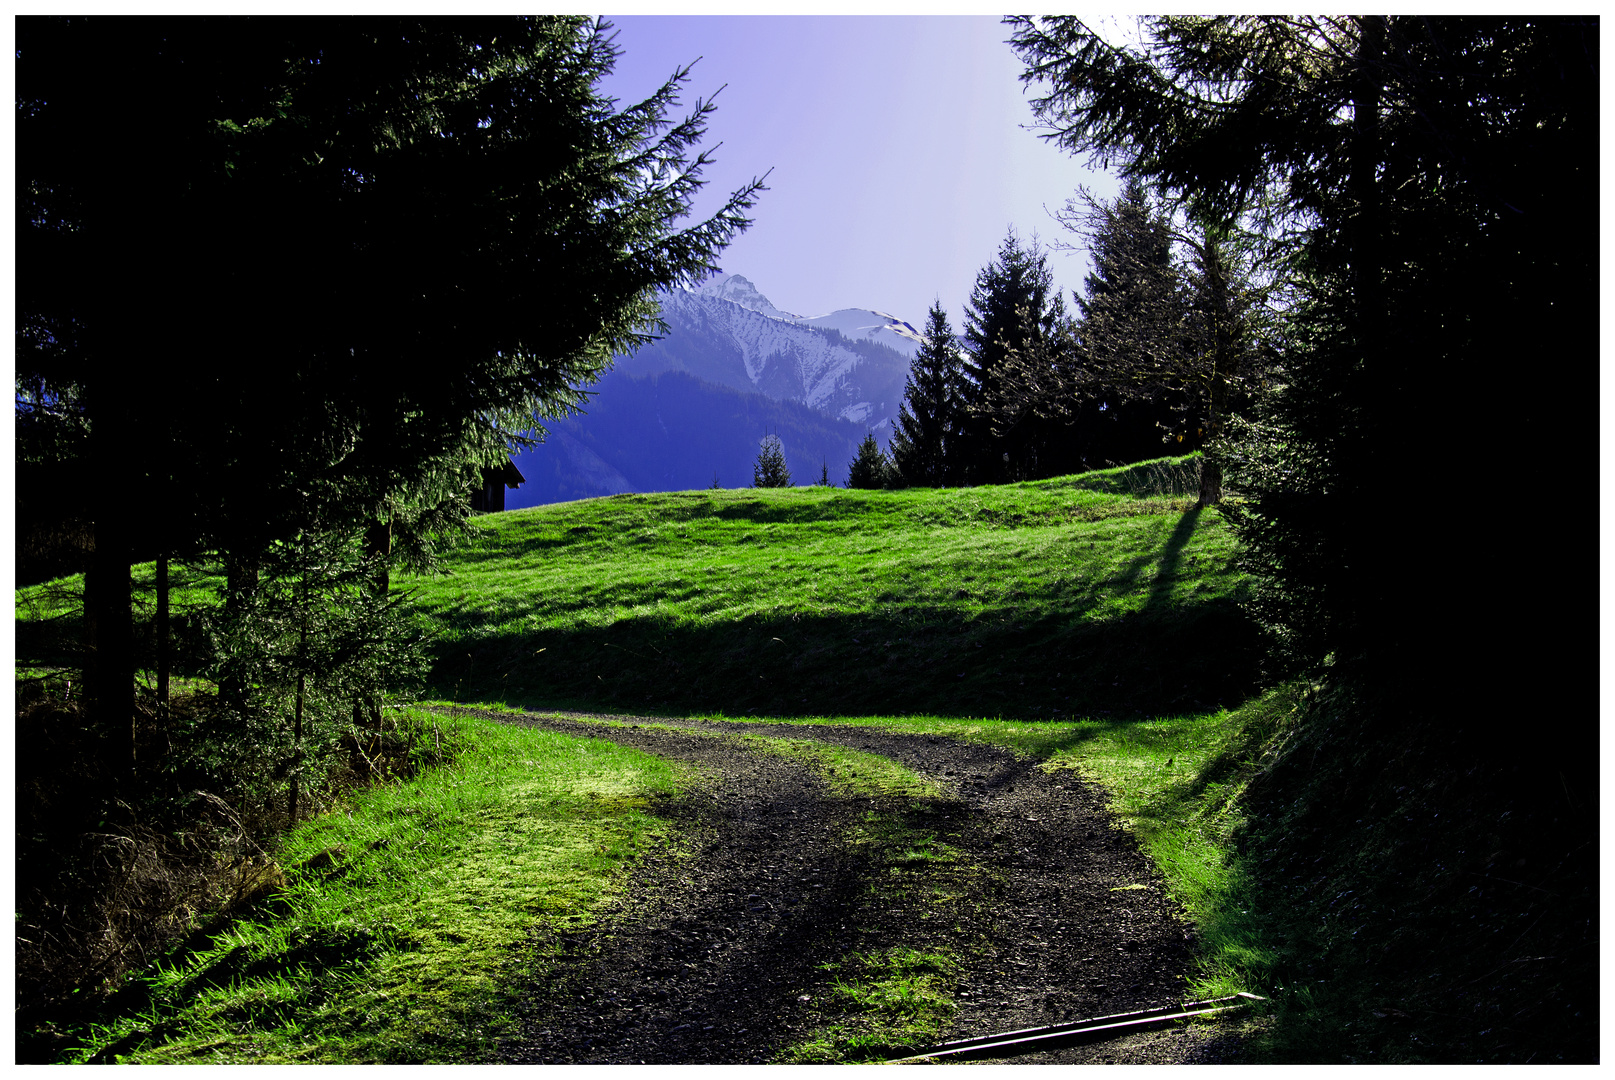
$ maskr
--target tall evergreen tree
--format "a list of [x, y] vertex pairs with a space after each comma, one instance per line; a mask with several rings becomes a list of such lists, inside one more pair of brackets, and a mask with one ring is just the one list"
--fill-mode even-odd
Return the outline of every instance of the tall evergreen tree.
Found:
[[1157, 456], [1165, 450], [1188, 355], [1187, 290], [1173, 250], [1173, 231], [1167, 213], [1149, 201], [1141, 185], [1131, 183], [1114, 202], [1103, 202], [1086, 195], [1070, 201], [1059, 219], [1084, 240], [1093, 265], [1077, 299], [1079, 318], [1061, 323], [1054, 335], [1029, 328], [1023, 343], [1007, 352], [987, 407], [995, 431], [1004, 433], [1041, 423], [1047, 433], [1040, 472], [1050, 474]]
[[1087, 385], [1079, 389], [1095, 439], [1097, 456], [1121, 462], [1157, 455], [1163, 450], [1174, 391], [1188, 359], [1187, 321], [1188, 295], [1173, 249], [1173, 228], [1166, 212], [1149, 200], [1141, 184], [1130, 180], [1112, 204], [1090, 202], [1080, 224], [1066, 217], [1087, 240], [1092, 265], [1077, 301], [1080, 318], [1078, 333]]
[[[711, 103], [672, 123], [682, 71], [643, 103], [620, 110], [597, 89], [618, 55], [607, 24], [579, 17], [486, 20], [22, 19], [17, 30], [18, 375], [43, 401], [77, 401], [89, 430], [83, 469], [97, 532], [88, 598], [94, 665], [89, 681], [96, 716], [116, 754], [129, 760], [134, 678], [129, 566], [137, 551], [227, 550], [246, 567], [272, 542], [297, 534], [307, 499], [318, 499], [331, 526], [370, 522], [434, 488], [448, 463], [467, 472], [496, 461], [542, 418], [571, 412], [613, 354], [631, 351], [657, 327], [657, 291], [701, 279], [739, 228], [759, 186], [742, 188], [708, 221], [681, 229], [706, 159], [697, 152]], [[123, 111], [109, 104], [130, 99], [150, 107]]]
[[937, 487], [958, 483], [960, 440], [965, 424], [963, 360], [945, 310], [937, 299], [929, 311], [923, 343], [911, 363], [904, 398], [890, 442], [892, 463], [905, 486]]
[[[1253, 565], [1265, 579], [1258, 610], [1299, 656], [1322, 659], [1423, 706], [1477, 743], [1508, 745], [1491, 718], [1542, 705], [1534, 682], [1499, 677], [1587, 653], [1573, 632], [1542, 632], [1565, 624], [1528, 590], [1497, 599], [1472, 585], [1491, 576], [1480, 548], [1453, 544], [1453, 515], [1418, 486], [1389, 481], [1448, 459], [1455, 445], [1496, 448], [1476, 459], [1488, 490], [1527, 490], [1542, 480], [1529, 449], [1591, 453], [1592, 405], [1552, 391], [1504, 395], [1494, 373], [1518, 373], [1522, 357], [1551, 356], [1590, 378], [1597, 351], [1597, 242], [1584, 221], [1598, 201], [1598, 26], [1595, 18], [1171, 17], [1146, 20], [1141, 45], [1114, 45], [1075, 18], [1015, 19], [1012, 44], [1025, 64], [1024, 80], [1044, 85], [1033, 105], [1061, 145], [1187, 199], [1198, 219], [1229, 229], [1243, 210], [1290, 262], [1293, 330], [1273, 419], [1277, 433], [1243, 464], [1241, 482], [1254, 498], [1237, 513]], [[1550, 541], [1523, 517], [1500, 525], [1487, 550], [1509, 550], [1526, 565], [1553, 561]], [[1430, 679], [1432, 641], [1458, 666]], [[1409, 552], [1443, 552], [1440, 573]], [[1455, 694], [1485, 687], [1458, 708]], [[1484, 443], [1462, 438], [1485, 427]], [[1529, 636], [1493, 631], [1529, 627]]]
[[1025, 247], [1011, 228], [995, 259], [980, 271], [967, 306], [964, 331], [967, 417], [960, 455], [964, 480], [974, 483], [991, 483], [1036, 473], [1036, 458], [1043, 436], [1042, 426], [1033, 415], [1007, 429], [994, 430], [994, 408], [1000, 399], [1003, 361], [1008, 353], [1053, 336], [1064, 317], [1064, 302], [1054, 284], [1046, 253], [1035, 243]]
[[1152, 201], [1134, 179], [1114, 202], [1106, 203], [1084, 196], [1085, 208], [1073, 200], [1061, 216], [1062, 222], [1087, 240], [1094, 265], [1077, 300], [1081, 318], [1075, 333], [1077, 400], [1082, 419], [1075, 427], [1086, 456], [1125, 462], [1172, 451], [1207, 450], [1202, 466], [1202, 506], [1220, 499], [1220, 437], [1242, 382], [1257, 374], [1257, 315], [1264, 292], [1255, 286], [1230, 229], [1202, 221], [1177, 229], [1165, 208]]

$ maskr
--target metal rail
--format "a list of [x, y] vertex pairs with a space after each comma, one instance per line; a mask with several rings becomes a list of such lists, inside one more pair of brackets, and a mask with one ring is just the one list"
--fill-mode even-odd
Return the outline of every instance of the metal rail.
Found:
[[911, 1063], [945, 1058], [966, 1059], [1010, 1056], [1099, 1041], [1146, 1028], [1186, 1020], [1194, 1017], [1215, 1015], [1246, 1008], [1251, 1002], [1267, 1000], [1257, 995], [1242, 992], [1231, 996], [1088, 1019], [1069, 1024], [1018, 1030], [947, 1043], [913, 1054], [889, 1060], [888, 1064]]

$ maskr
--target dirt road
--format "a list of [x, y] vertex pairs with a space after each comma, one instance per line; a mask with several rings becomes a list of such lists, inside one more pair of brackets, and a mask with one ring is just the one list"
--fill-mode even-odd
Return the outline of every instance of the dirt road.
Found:
[[[923, 965], [929, 956], [958, 1009], [942, 1011], [939, 1039], [963, 1038], [1182, 1001], [1191, 960], [1191, 930], [1166, 895], [1157, 869], [1105, 812], [1101, 795], [1069, 772], [1048, 772], [1007, 750], [945, 738], [856, 728], [556, 715], [477, 714], [615, 742], [694, 766], [700, 779], [655, 811], [673, 823], [680, 842], [637, 866], [624, 903], [593, 929], [552, 939], [563, 959], [526, 997], [523, 1035], [502, 1047], [505, 1060], [520, 1063], [748, 1063], [883, 1056], [870, 1024], [910, 1006], [850, 992], [870, 963]], [[939, 795], [915, 797], [847, 795], [802, 758], [761, 752], [739, 735], [818, 740], [889, 758], [934, 782]], [[1220, 1062], [1237, 1057], [1237, 1037], [1198, 1025], [1020, 1057], [1020, 1062]]]

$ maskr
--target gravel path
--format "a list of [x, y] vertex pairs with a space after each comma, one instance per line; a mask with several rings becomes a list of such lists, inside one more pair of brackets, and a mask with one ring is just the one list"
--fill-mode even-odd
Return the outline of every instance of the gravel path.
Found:
[[[502, 1048], [512, 1063], [761, 1063], [844, 1022], [825, 965], [896, 946], [947, 951], [958, 958], [957, 1017], [940, 1039], [964, 1038], [1183, 1001], [1191, 957], [1191, 933], [1152, 863], [1104, 812], [1102, 795], [1069, 772], [1046, 772], [1008, 750], [945, 738], [859, 728], [458, 711], [611, 741], [695, 766], [700, 779], [655, 812], [674, 823], [681, 843], [638, 864], [623, 904], [593, 930], [551, 935], [562, 962], [526, 996], [523, 1034]], [[713, 734], [766, 736], [834, 743], [890, 758], [939, 784], [935, 798], [857, 797], [835, 793], [810, 765]], [[1015, 1058], [1024, 1063], [1132, 1062], [1155, 1063], [1223, 1062], [1237, 1057], [1238, 1037], [1198, 1024]], [[952, 861], [912, 860], [895, 872], [878, 844], [849, 842], [861, 829], [935, 834], [958, 854]]]

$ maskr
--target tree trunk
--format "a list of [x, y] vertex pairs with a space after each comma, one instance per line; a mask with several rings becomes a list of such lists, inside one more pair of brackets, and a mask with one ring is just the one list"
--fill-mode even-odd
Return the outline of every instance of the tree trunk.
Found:
[[[374, 579], [379, 597], [386, 597], [390, 589], [390, 576], [388, 566], [392, 543], [392, 533], [391, 522], [378, 520], [370, 523], [364, 536], [366, 557], [379, 558], [378, 573]], [[362, 704], [372, 726], [378, 729], [382, 726], [381, 701], [379, 695], [373, 693], [365, 696]]]
[[1381, 66], [1384, 43], [1384, 17], [1364, 16], [1358, 18], [1359, 33], [1357, 83], [1353, 105], [1353, 132], [1349, 185], [1356, 207], [1352, 244], [1352, 273], [1362, 354], [1369, 359], [1380, 343], [1379, 329], [1385, 314], [1380, 270], [1378, 168], [1380, 160], [1379, 137], [1379, 118], [1381, 91]]
[[379, 559], [379, 568], [375, 580], [379, 596], [386, 596], [390, 588], [390, 576], [387, 561], [390, 557], [392, 542], [392, 533], [391, 522], [376, 520], [367, 525], [364, 540], [366, 557]]
[[1207, 303], [1213, 331], [1212, 360], [1210, 365], [1206, 425], [1202, 438], [1203, 455], [1198, 506], [1204, 508], [1219, 503], [1222, 492], [1222, 472], [1219, 459], [1219, 443], [1228, 409], [1231, 381], [1238, 367], [1228, 270], [1219, 233], [1208, 225], [1203, 232], [1202, 270], [1207, 284]]
[[288, 829], [295, 827], [298, 812], [306, 688], [308, 627], [309, 575], [308, 536], [305, 530], [302, 539], [302, 597], [299, 606], [299, 640], [297, 656], [298, 676], [294, 710], [294, 737], [288, 803]]
[[299, 808], [300, 780], [300, 770], [302, 759], [303, 718], [306, 682], [306, 674], [299, 672], [294, 712], [294, 741], [289, 782], [288, 805], [288, 829], [295, 827]]
[[[238, 616], [256, 587], [258, 580], [258, 562], [255, 554], [228, 551], [225, 556], [226, 576], [225, 610], [227, 618]], [[247, 699], [245, 680], [239, 672], [231, 672], [220, 683], [220, 699], [230, 710], [241, 711], [246, 707]]]
[[157, 683], [156, 690], [158, 715], [161, 722], [166, 723], [168, 717], [170, 669], [170, 607], [169, 566], [167, 554], [158, 555], [156, 563], [156, 649]]
[[91, 651], [87, 670], [92, 726], [103, 736], [106, 762], [113, 777], [132, 775], [135, 749], [135, 659], [131, 572], [133, 492], [135, 485], [127, 445], [130, 425], [127, 407], [113, 392], [97, 395], [92, 405], [95, 422], [91, 432], [95, 544], [86, 581], [86, 631]]

